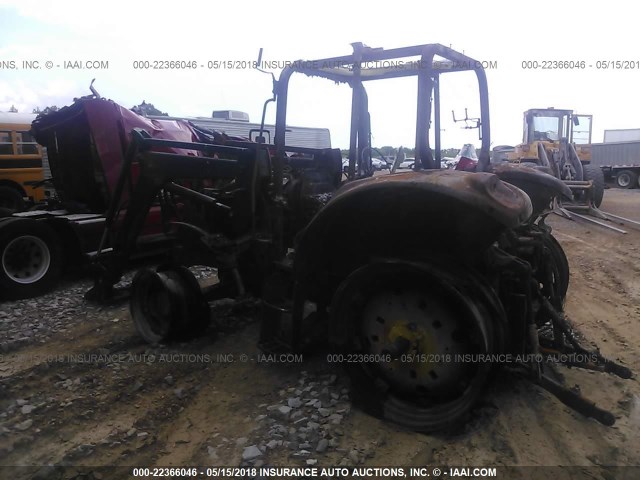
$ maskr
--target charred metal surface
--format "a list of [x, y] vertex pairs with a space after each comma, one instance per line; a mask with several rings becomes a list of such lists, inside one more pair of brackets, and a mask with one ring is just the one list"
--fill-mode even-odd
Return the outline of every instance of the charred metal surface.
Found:
[[[500, 181], [496, 176], [485, 173], [475, 174], [446, 170], [432, 170], [423, 172], [409, 172], [392, 175], [375, 177], [351, 182], [338, 191], [334, 197], [334, 203], [366, 192], [374, 197], [378, 193], [391, 196], [403, 189], [408, 189], [441, 196], [439, 207], [448, 208], [447, 200], [459, 201], [471, 206], [507, 228], [513, 228], [527, 221], [532, 213], [528, 197], [515, 189], [511, 185]], [[417, 200], [416, 204], [424, 207], [421, 202]]]
[[472, 262], [506, 229], [515, 227], [527, 221], [531, 214], [531, 205], [527, 196], [521, 191], [490, 174], [476, 174], [444, 170], [415, 172], [369, 178], [351, 182], [338, 191], [324, 209], [319, 213], [302, 233], [296, 250], [295, 271], [301, 281], [312, 291], [329, 282], [331, 277], [344, 277], [353, 269], [375, 258], [422, 258], [437, 255], [456, 256], [458, 261]]
[[[173, 214], [184, 208], [187, 222], [180, 221], [179, 217], [164, 216], [175, 233], [201, 253], [190, 258], [233, 272], [238, 266], [238, 258], [245, 249], [247, 241], [238, 241], [244, 237], [256, 235], [256, 224], [253, 219], [259, 206], [255, 185], [262, 155], [257, 153], [255, 144], [247, 148], [153, 139], [142, 130], [133, 130], [132, 135], [133, 140], [114, 190], [114, 198], [107, 215], [107, 225], [103, 239], [113, 246], [114, 253], [97, 257], [104, 268], [93, 290], [88, 293], [88, 298], [103, 299], [111, 295], [110, 288], [120, 278], [124, 266], [135, 248], [137, 239], [143, 228], [152, 204], [160, 197], [164, 208], [170, 208]], [[230, 187], [206, 194], [176, 183], [176, 181], [192, 183], [198, 179], [214, 179]], [[129, 185], [126, 211], [120, 224], [115, 228], [114, 219], [122, 204], [126, 185]], [[192, 152], [202, 152], [208, 156], [183, 155], [151, 150], [160, 149], [165, 151], [178, 150], [188, 146]], [[131, 166], [135, 164], [137, 168], [137, 178], [133, 180]]]

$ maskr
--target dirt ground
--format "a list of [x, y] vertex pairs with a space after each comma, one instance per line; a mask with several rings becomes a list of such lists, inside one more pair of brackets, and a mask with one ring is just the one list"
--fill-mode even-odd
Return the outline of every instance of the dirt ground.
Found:
[[[549, 394], [525, 381], [501, 373], [491, 382], [463, 431], [445, 435], [429, 436], [406, 431], [366, 415], [349, 403], [349, 382], [340, 369], [321, 358], [304, 357], [303, 361], [271, 361], [260, 357], [256, 344], [259, 329], [251, 310], [235, 313], [224, 333], [185, 344], [151, 348], [138, 338], [125, 305], [101, 309], [80, 306], [67, 312], [67, 323], [44, 338], [34, 335], [0, 352], [0, 465], [29, 466], [10, 473], [10, 478], [63, 478], [45, 465], [120, 466], [240, 465], [251, 457], [251, 446], [263, 447], [252, 459], [270, 465], [344, 465], [415, 466], [426, 465], [542, 465], [617, 466], [640, 465], [640, 386], [636, 377], [628, 381], [606, 374], [559, 367], [567, 386], [579, 385], [581, 393], [615, 414], [617, 422], [609, 428], [570, 410]], [[640, 366], [640, 231], [629, 227], [626, 236], [582, 222], [573, 222], [553, 215], [548, 222], [568, 255], [572, 274], [565, 311], [578, 331], [605, 355], [639, 372]], [[603, 210], [640, 220], [640, 191], [606, 190]], [[20, 302], [0, 304], [3, 323], [28, 322], [34, 303]], [[318, 419], [316, 398], [330, 409], [331, 417]], [[74, 294], [89, 284], [84, 280], [71, 280]], [[56, 294], [66, 295], [66, 283]]]

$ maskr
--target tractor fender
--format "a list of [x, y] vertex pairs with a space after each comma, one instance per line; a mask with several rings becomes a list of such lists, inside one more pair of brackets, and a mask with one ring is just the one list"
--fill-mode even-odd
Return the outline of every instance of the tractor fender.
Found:
[[351, 182], [342, 187], [299, 235], [294, 262], [295, 281], [313, 296], [328, 302], [336, 284], [357, 268], [379, 258], [398, 258], [413, 260], [445, 256], [454, 258], [461, 263], [471, 263], [479, 258], [504, 230], [516, 227], [527, 221], [532, 213], [532, 206], [528, 196], [520, 189], [502, 181], [495, 175], [488, 173], [475, 173], [447, 170], [431, 170], [373, 177]]
[[522, 190], [529, 196], [536, 214], [549, 207], [550, 204], [554, 197], [573, 201], [573, 195], [571, 190], [564, 182], [552, 175], [536, 167], [530, 167], [522, 164], [518, 165], [506, 163], [502, 163], [492, 166], [492, 172], [498, 176], [502, 181], [512, 184]]

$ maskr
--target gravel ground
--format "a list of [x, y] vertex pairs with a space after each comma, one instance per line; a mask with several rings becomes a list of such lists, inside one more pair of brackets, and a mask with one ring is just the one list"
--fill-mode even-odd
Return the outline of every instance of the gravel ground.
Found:
[[[316, 465], [329, 454], [337, 458], [330, 463], [355, 465], [364, 462], [369, 450], [343, 444], [344, 424], [351, 412], [348, 381], [325, 364], [314, 360], [275, 366], [261, 382], [262, 393], [258, 396], [237, 426], [237, 408], [229, 407], [223, 414], [229, 421], [207, 433], [194, 453], [190, 436], [197, 420], [187, 419], [181, 436], [175, 426], [187, 410], [207, 411], [211, 395], [217, 395], [227, 382], [205, 378], [211, 373], [218, 377], [236, 365], [225, 359], [247, 351], [249, 358], [243, 366], [253, 375], [256, 368], [267, 371], [269, 363], [281, 363], [260, 353], [255, 346], [258, 332], [255, 307], [245, 306], [239, 314], [222, 302], [216, 311], [220, 330], [188, 344], [148, 346], [138, 338], [129, 317], [127, 304], [100, 306], [83, 301], [83, 294], [93, 285], [89, 279], [67, 281], [54, 291], [38, 298], [0, 303], [0, 459], [0, 465], [55, 465], [68, 467], [79, 464], [113, 465], [144, 458], [143, 464], [168, 456], [173, 464], [177, 449], [187, 451], [186, 458], [198, 458], [197, 464], [258, 466], [292, 462], [302, 465]], [[216, 271], [205, 267], [196, 267], [191, 269], [199, 280], [210, 281]], [[55, 470], [43, 472], [56, 478], [66, 478], [70, 470]], [[235, 392], [225, 392], [231, 401], [248, 398]], [[130, 283], [133, 272], [123, 278], [120, 287]], [[233, 372], [230, 384], [237, 384], [238, 374]], [[134, 413], [121, 411], [131, 404]], [[26, 478], [39, 472], [30, 470]], [[38, 446], [29, 453], [23, 449]]]
[[[462, 430], [445, 435], [429, 436], [408, 432], [362, 413], [351, 401], [350, 385], [342, 370], [318, 356], [285, 362], [263, 356], [256, 346], [259, 334], [255, 308], [234, 309], [220, 307], [221, 332], [210, 331], [194, 342], [152, 347], [142, 342], [135, 331], [126, 304], [101, 307], [86, 303], [81, 296], [92, 285], [90, 280], [68, 279], [56, 291], [38, 298], [0, 304], [0, 465], [23, 465], [11, 478], [72, 478], [73, 466], [94, 469], [96, 479], [104, 466], [231, 466], [288, 465], [292, 466], [487, 465], [558, 465], [615, 466], [640, 465], [640, 386], [636, 378], [625, 382], [610, 375], [562, 368], [565, 385], [579, 385], [583, 394], [614, 413], [618, 421], [612, 429], [580, 416], [531, 383], [503, 374], [497, 375]], [[582, 336], [600, 346], [604, 354], [634, 369], [640, 362], [640, 331], [636, 322], [640, 313], [640, 233], [631, 230], [625, 237], [596, 227], [555, 217], [550, 220], [556, 235], [567, 251], [572, 271], [566, 313]], [[640, 192], [619, 192], [607, 191], [603, 209], [632, 217], [640, 201]], [[210, 269], [195, 272], [203, 279], [212, 274]]]

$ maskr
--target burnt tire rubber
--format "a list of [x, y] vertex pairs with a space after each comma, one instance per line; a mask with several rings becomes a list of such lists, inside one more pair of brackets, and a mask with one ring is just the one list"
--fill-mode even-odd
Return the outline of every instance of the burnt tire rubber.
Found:
[[146, 342], [153, 344], [189, 340], [203, 334], [210, 322], [210, 314], [209, 305], [205, 300], [197, 280], [189, 270], [184, 267], [164, 266], [157, 269], [144, 268], [137, 272], [132, 282], [132, 291], [130, 301], [130, 312], [137, 331]]
[[10, 219], [0, 224], [0, 295], [7, 299], [17, 299], [34, 297], [48, 292], [57, 282], [61, 274], [63, 262], [63, 252], [61, 248], [59, 238], [55, 231], [45, 223], [29, 219]]
[[622, 170], [617, 174], [616, 179], [616, 184], [619, 188], [630, 189], [634, 188], [638, 185], [639, 177], [634, 171], [630, 170]]
[[16, 212], [25, 210], [26, 206], [22, 193], [16, 189], [9, 186], [0, 186], [0, 207]]
[[15, 214], [14, 210], [3, 207], [0, 207], [0, 218], [11, 217], [14, 212]]
[[[488, 354], [499, 352], [500, 336], [486, 307], [457, 288], [468, 280], [460, 278], [460, 285], [451, 284], [451, 275], [432, 275], [408, 266], [390, 264], [374, 271], [368, 265], [355, 271], [339, 287], [331, 307], [334, 326], [343, 321], [351, 325], [343, 358], [374, 358], [381, 353], [392, 355], [393, 361], [373, 361], [346, 362], [346, 368], [352, 380], [355, 404], [370, 414], [415, 431], [430, 433], [454, 428], [467, 419], [468, 413], [482, 392], [491, 370], [490, 362], [464, 362], [453, 360], [455, 353]], [[414, 331], [418, 336], [409, 341], [401, 336], [391, 339], [396, 333], [403, 332], [409, 338]], [[390, 307], [395, 295], [406, 295], [405, 300], [398, 296], [394, 306]], [[430, 359], [431, 354], [443, 359]], [[373, 332], [367, 327], [373, 325]], [[425, 358], [414, 356], [424, 354]]]
[[570, 275], [570, 269], [568, 260], [563, 249], [557, 240], [552, 234], [549, 234], [544, 237], [544, 242], [545, 246], [549, 251], [553, 265], [552, 264], [554, 275], [554, 286], [555, 294], [560, 300], [560, 305], [556, 305], [557, 308], [563, 304], [568, 290]]
[[592, 164], [583, 165], [583, 173], [585, 181], [591, 180], [593, 182], [592, 189], [592, 200], [595, 207], [599, 208], [603, 199], [605, 187], [605, 183], [604, 174], [601, 168]]

